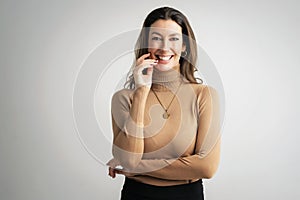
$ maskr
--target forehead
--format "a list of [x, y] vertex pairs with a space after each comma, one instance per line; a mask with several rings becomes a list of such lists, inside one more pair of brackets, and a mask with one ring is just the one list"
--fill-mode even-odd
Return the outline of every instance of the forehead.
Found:
[[182, 34], [182, 30], [181, 26], [178, 25], [175, 21], [171, 20], [167, 20], [159, 19], [152, 24], [150, 28], [150, 34], [154, 33], [152, 32], [157, 32], [161, 34], [173, 34], [175, 33]]

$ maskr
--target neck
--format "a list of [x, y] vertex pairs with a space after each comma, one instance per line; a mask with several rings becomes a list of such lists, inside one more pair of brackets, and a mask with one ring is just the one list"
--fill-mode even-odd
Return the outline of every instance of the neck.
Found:
[[179, 71], [179, 67], [175, 66], [175, 67], [167, 71], [161, 71], [155, 68], [156, 67], [153, 68], [152, 81], [152, 89], [156, 91], [173, 91], [177, 89], [183, 80], [182, 81], [182, 77]]

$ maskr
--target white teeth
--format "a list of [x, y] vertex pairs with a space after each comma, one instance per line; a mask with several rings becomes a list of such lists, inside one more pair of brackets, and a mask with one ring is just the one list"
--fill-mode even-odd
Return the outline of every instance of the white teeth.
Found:
[[158, 56], [160, 60], [166, 60], [164, 61], [169, 60], [170, 60], [172, 56]]

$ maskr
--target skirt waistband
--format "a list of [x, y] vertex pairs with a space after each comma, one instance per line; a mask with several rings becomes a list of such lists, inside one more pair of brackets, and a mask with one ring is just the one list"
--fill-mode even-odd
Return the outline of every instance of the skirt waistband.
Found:
[[182, 197], [182, 199], [194, 199], [189, 197], [203, 196], [203, 191], [202, 178], [197, 181], [190, 183], [178, 185], [170, 186], [158, 186], [142, 183], [132, 179], [126, 177], [125, 180], [122, 191], [123, 194], [128, 193], [135, 196], [140, 197], [151, 197], [154, 199], [171, 199]]

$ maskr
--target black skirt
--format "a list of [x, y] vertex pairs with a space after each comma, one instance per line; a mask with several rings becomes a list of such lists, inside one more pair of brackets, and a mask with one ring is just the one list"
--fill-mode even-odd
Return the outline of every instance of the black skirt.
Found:
[[138, 182], [132, 179], [126, 177], [121, 194], [121, 200], [204, 200], [203, 188], [202, 179], [192, 183], [180, 185], [170, 186], [156, 186]]

